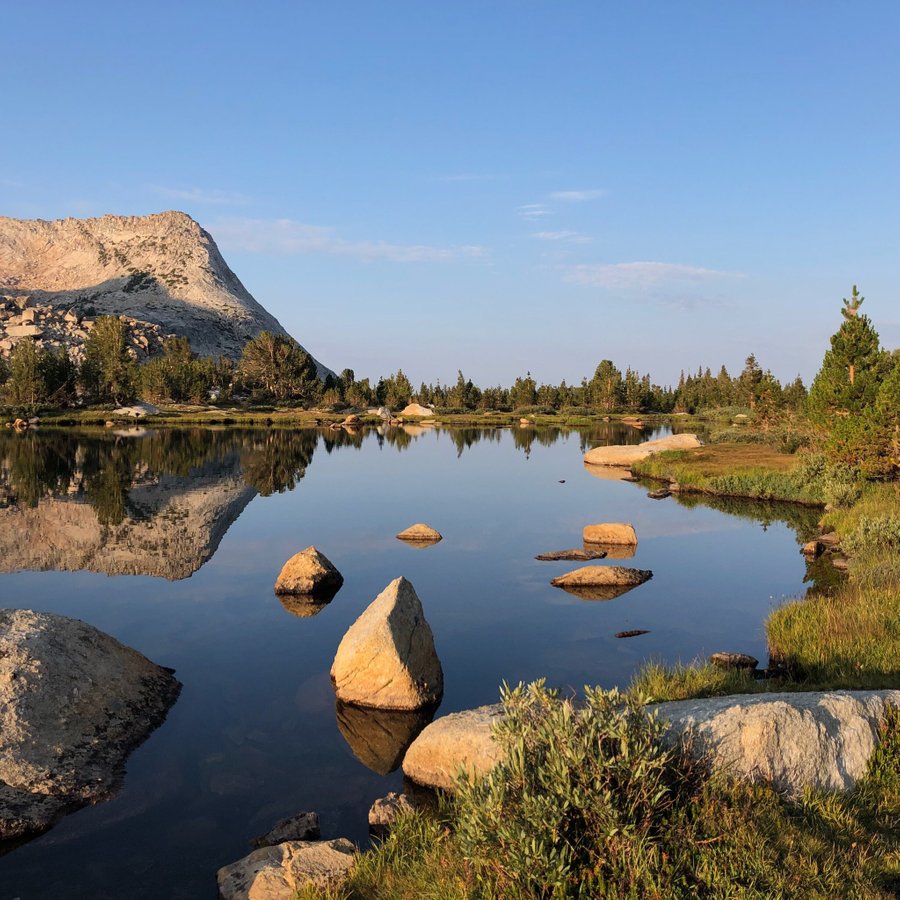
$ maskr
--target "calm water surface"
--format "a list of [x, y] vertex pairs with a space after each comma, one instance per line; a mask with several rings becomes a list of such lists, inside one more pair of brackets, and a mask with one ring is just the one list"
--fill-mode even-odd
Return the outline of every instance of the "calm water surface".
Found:
[[[336, 708], [328, 671], [341, 636], [379, 591], [400, 574], [411, 580], [421, 598], [443, 667], [446, 693], [438, 714], [498, 700], [498, 684], [545, 677], [555, 686], [620, 685], [648, 658], [684, 662], [723, 648], [767, 658], [762, 621], [774, 604], [803, 592], [806, 571], [797, 540], [814, 516], [798, 508], [735, 503], [714, 508], [687, 498], [651, 501], [646, 486], [595, 477], [581, 463], [588, 447], [656, 436], [606, 425], [589, 432], [523, 429], [454, 431], [413, 428], [361, 433], [252, 431], [0, 435], [0, 595], [3, 604], [79, 617], [175, 671], [184, 688], [164, 724], [131, 756], [123, 790], [112, 801], [71, 814], [47, 833], [0, 857], [0, 897], [145, 897], [214, 898], [216, 869], [248, 853], [250, 839], [300, 809], [320, 812], [323, 836], [367, 840], [366, 813], [373, 800], [403, 785], [400, 771], [389, 772], [418, 723], [407, 717]], [[535, 562], [538, 552], [580, 546], [583, 525], [603, 521], [632, 521], [641, 540], [631, 564], [654, 571], [653, 580], [610, 602], [581, 600], [549, 585], [549, 579], [579, 564]], [[293, 615], [273, 593], [274, 580], [287, 557], [313, 543], [344, 573], [345, 585], [330, 604], [312, 618]], [[441, 530], [445, 540], [424, 550], [406, 546], [392, 535], [419, 520]], [[622, 640], [615, 633], [648, 628], [644, 636]]]

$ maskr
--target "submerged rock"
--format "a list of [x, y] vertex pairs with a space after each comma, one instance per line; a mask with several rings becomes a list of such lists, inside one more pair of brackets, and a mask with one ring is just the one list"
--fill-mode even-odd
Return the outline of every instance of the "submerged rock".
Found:
[[535, 560], [546, 561], [587, 561], [601, 559], [607, 557], [607, 552], [602, 550], [574, 548], [535, 555]]
[[585, 526], [583, 530], [583, 541], [587, 544], [622, 545], [631, 546], [636, 545], [638, 541], [634, 527], [627, 523], [599, 523]]
[[442, 540], [442, 535], [436, 530], [430, 526], [424, 523], [416, 523], [396, 535], [397, 539], [412, 543], [423, 543], [430, 544], [438, 542]]
[[406, 711], [365, 708], [338, 702], [336, 706], [336, 715], [339, 731], [350, 747], [355, 757], [366, 767], [380, 775], [386, 775], [398, 769], [407, 750], [418, 734], [432, 721], [434, 709]]
[[425, 618], [421, 603], [412, 584], [401, 576], [387, 586], [352, 625], [341, 641], [331, 671], [337, 698], [345, 703], [383, 709], [413, 710], [437, 704], [443, 695], [443, 673], [434, 645], [432, 632]]
[[218, 889], [221, 900], [290, 900], [300, 889], [311, 887], [323, 890], [334, 890], [341, 886], [355, 865], [356, 846], [345, 838], [321, 842], [289, 841], [257, 849], [240, 860], [219, 870], [217, 874]]
[[257, 848], [275, 845], [289, 840], [302, 841], [309, 841], [318, 840], [320, 836], [320, 826], [318, 813], [313, 812], [302, 812], [278, 822], [269, 832], [252, 840], [253, 846]]
[[343, 577], [333, 564], [321, 553], [314, 546], [310, 546], [292, 557], [285, 563], [276, 581], [275, 592], [280, 595], [285, 594], [310, 595], [334, 595], [343, 583]]
[[878, 737], [888, 706], [900, 707], [900, 691], [835, 691], [831, 692], [800, 692], [734, 696], [662, 703], [655, 707], [660, 718], [670, 722], [666, 740], [683, 742], [692, 755], [708, 760], [712, 767], [747, 781], [767, 783], [780, 792], [792, 797], [800, 795], [805, 787], [842, 791], [850, 790], [864, 774]]
[[504, 758], [504, 750], [492, 737], [492, 726], [503, 714], [501, 705], [490, 705], [447, 715], [437, 719], [422, 731], [410, 747], [403, 761], [403, 773], [417, 784], [451, 792], [455, 787], [456, 776], [462, 769], [476, 776], [484, 775]]
[[23, 837], [46, 830], [61, 816], [83, 806], [110, 798], [120, 785], [127, 756], [161, 724], [181, 689], [171, 672], [87, 624], [67, 617], [24, 610], [0, 610], [0, 839]]
[[650, 499], [665, 499], [671, 496], [671, 491], [665, 487], [660, 489], [654, 490], [647, 493], [647, 497]]
[[584, 462], [590, 465], [601, 466], [608, 466], [629, 467], [634, 463], [656, 453], [668, 450], [677, 450], [692, 449], [702, 446], [702, 442], [693, 434], [678, 434], [633, 445], [613, 445], [594, 448], [585, 454]]

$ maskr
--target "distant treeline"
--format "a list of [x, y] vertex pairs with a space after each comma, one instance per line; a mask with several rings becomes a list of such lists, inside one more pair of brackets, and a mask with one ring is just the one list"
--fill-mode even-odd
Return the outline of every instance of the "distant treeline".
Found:
[[737, 407], [751, 411], [763, 425], [786, 414], [804, 413], [812, 423], [853, 437], [851, 443], [875, 443], [885, 449], [885, 428], [890, 432], [884, 463], [898, 455], [900, 372], [897, 356], [881, 348], [879, 338], [868, 317], [858, 312], [863, 300], [854, 286], [851, 299], [843, 301], [842, 320], [809, 393], [799, 377], [784, 385], [751, 354], [740, 373], [733, 375], [722, 365], [715, 374], [709, 367], [682, 375], [677, 386], [660, 386], [647, 374], [619, 368], [607, 358], [599, 362], [592, 376], [576, 384], [538, 384], [529, 372], [509, 386], [479, 386], [459, 372], [455, 385], [421, 384], [416, 390], [401, 369], [372, 385], [368, 378], [358, 379], [350, 368], [320, 380], [314, 360], [292, 339], [264, 331], [246, 344], [240, 361], [197, 357], [186, 338], [168, 338], [161, 353], [139, 365], [128, 343], [125, 324], [114, 316], [98, 317], [85, 344], [82, 362], [75, 363], [63, 349], [43, 350], [29, 338], [18, 341], [8, 361], [0, 360], [0, 402], [23, 411], [48, 406], [127, 404], [139, 398], [154, 403], [248, 402], [334, 409], [386, 406], [396, 411], [413, 401], [432, 406], [443, 413], [485, 411], [567, 412], [574, 416], [601, 413], [697, 413]]
[[125, 326], [116, 316], [99, 317], [85, 345], [83, 362], [75, 363], [64, 350], [42, 350], [28, 337], [17, 343], [8, 361], [0, 361], [0, 391], [5, 404], [30, 410], [45, 406], [122, 404], [141, 399], [154, 403], [203, 403], [238, 399], [289, 404], [302, 407], [385, 406], [398, 410], [413, 401], [462, 412], [480, 410], [506, 412], [536, 408], [548, 411], [579, 410], [586, 412], [694, 412], [733, 406], [748, 407], [764, 417], [784, 408], [799, 409], [805, 402], [806, 390], [799, 377], [785, 387], [751, 355], [739, 375], [731, 376], [723, 365], [714, 376], [709, 368], [682, 376], [677, 387], [663, 387], [628, 367], [623, 372], [610, 360], [601, 361], [590, 379], [584, 377], [580, 384], [538, 384], [529, 372], [517, 378], [511, 386], [477, 386], [460, 371], [455, 385], [422, 384], [416, 390], [401, 369], [371, 385], [369, 378], [357, 379], [351, 368], [319, 380], [313, 359], [291, 339], [265, 332], [248, 342], [239, 361], [197, 357], [186, 338], [168, 338], [161, 354], [139, 365], [128, 345]]

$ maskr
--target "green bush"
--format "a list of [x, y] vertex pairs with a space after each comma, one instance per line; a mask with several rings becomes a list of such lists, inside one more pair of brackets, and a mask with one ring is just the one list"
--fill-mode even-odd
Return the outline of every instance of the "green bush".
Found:
[[479, 883], [504, 896], [592, 896], [633, 882], [651, 850], [653, 833], [663, 825], [672, 809], [677, 782], [687, 776], [674, 765], [674, 751], [660, 747], [663, 725], [643, 709], [641, 697], [586, 688], [585, 704], [578, 707], [539, 682], [502, 691], [506, 715], [496, 727], [496, 738], [506, 750], [506, 760], [481, 780], [462, 778], [456, 806], [456, 838]]
[[845, 537], [843, 545], [850, 554], [877, 553], [885, 551], [900, 552], [900, 514], [884, 514], [879, 516], [862, 516], [852, 531]]

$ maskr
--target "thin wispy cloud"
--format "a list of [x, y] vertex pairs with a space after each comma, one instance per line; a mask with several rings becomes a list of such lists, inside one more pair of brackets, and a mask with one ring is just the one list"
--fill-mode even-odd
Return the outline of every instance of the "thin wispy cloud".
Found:
[[631, 262], [610, 264], [578, 264], [565, 266], [563, 270], [565, 280], [573, 283], [610, 289], [635, 290], [671, 286], [706, 283], [723, 279], [745, 277], [741, 274], [688, 265], [648, 261]]
[[542, 231], [532, 233], [532, 237], [539, 240], [552, 242], [585, 244], [590, 243], [592, 239], [590, 237], [579, 232], [562, 230], [563, 231]]
[[420, 244], [402, 244], [376, 240], [350, 240], [340, 236], [334, 228], [307, 224], [289, 219], [269, 220], [231, 217], [210, 223], [209, 230], [220, 245], [230, 250], [275, 255], [291, 255], [315, 253], [347, 257], [365, 262], [386, 261], [405, 263], [428, 262], [444, 262], [487, 258], [489, 254], [484, 247], [472, 245], [439, 246]]
[[162, 196], [182, 202], [206, 205], [231, 205], [236, 206], [245, 205], [251, 202], [251, 198], [243, 194], [216, 188], [208, 189], [196, 187], [179, 188], [157, 185], [149, 185], [152, 191]]
[[604, 189], [596, 189], [566, 190], [550, 192], [550, 198], [554, 200], [569, 202], [583, 202], [602, 198], [607, 195], [608, 191]]
[[518, 206], [516, 210], [517, 215], [522, 218], [529, 221], [534, 221], [552, 214], [551, 210], [544, 204], [540, 203], [531, 203]]

